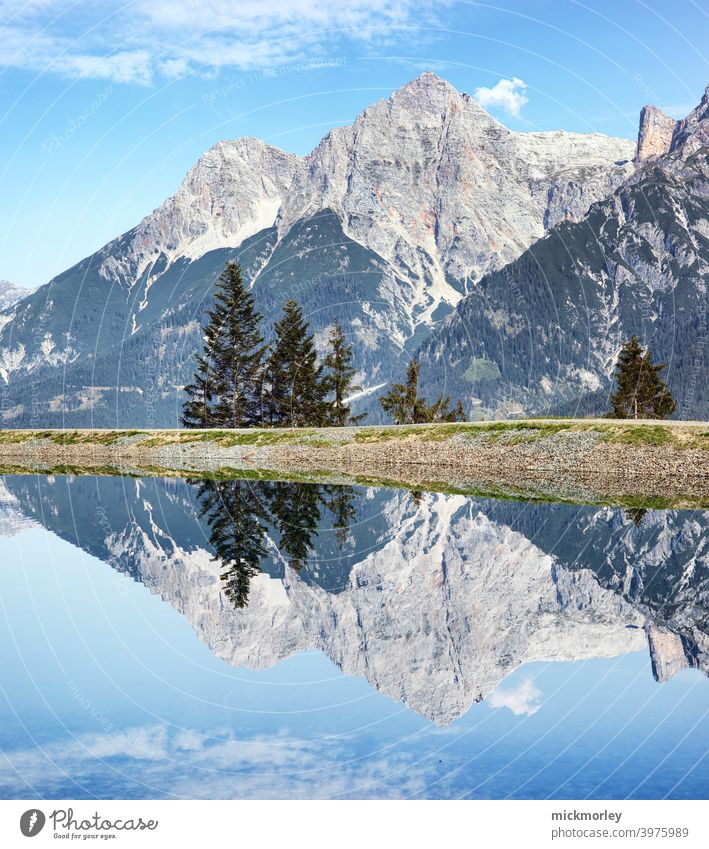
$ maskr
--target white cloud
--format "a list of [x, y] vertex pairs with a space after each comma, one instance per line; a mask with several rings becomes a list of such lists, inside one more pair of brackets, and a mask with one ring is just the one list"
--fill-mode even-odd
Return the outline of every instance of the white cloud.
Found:
[[6, 798], [22, 797], [28, 794], [64, 797], [77, 787], [110, 798], [121, 798], [141, 785], [141, 797], [167, 796], [181, 798], [330, 798], [341, 796], [380, 798], [400, 798], [423, 793], [436, 776], [433, 762], [423, 763], [415, 750], [366, 755], [334, 738], [306, 740], [286, 735], [236, 739], [231, 732], [214, 731], [203, 733], [187, 730], [171, 732], [164, 726], [150, 726], [97, 735], [85, 735], [48, 744], [41, 748], [6, 750], [0, 764], [0, 792]]
[[117, 83], [150, 84], [161, 79], [172, 79], [189, 73], [212, 74], [224, 66], [244, 71], [265, 70], [296, 61], [331, 57], [347, 43], [386, 42], [400, 37], [412, 40], [412, 27], [429, 25], [450, 0], [350, 0], [344, 5], [325, 0], [298, 2], [291, 0], [145, 0], [138, 4], [125, 4], [119, 0], [87, 0], [76, 14], [61, 14], [65, 9], [64, 0], [23, 3], [12, 0], [0, 13], [4, 33], [0, 46], [0, 65], [38, 72], [55, 72], [72, 79], [85, 78], [108, 79]]
[[497, 688], [488, 698], [488, 704], [493, 708], [508, 708], [513, 714], [530, 716], [537, 712], [541, 706], [541, 691], [535, 687], [531, 679], [525, 679], [515, 687], [509, 688]]
[[524, 81], [516, 77], [511, 79], [501, 79], [493, 88], [479, 87], [475, 90], [474, 97], [484, 108], [499, 108], [513, 116], [518, 118], [522, 107], [529, 101], [525, 95], [526, 85]]

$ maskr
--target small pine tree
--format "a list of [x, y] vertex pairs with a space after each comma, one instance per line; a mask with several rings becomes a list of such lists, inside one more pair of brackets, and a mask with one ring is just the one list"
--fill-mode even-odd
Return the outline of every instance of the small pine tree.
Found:
[[418, 384], [420, 372], [420, 364], [416, 359], [412, 359], [407, 368], [406, 384], [393, 384], [391, 388], [385, 395], [380, 397], [380, 403], [385, 412], [389, 413], [397, 424], [416, 424], [423, 423], [465, 421], [465, 416], [462, 402], [458, 401], [452, 411], [450, 407], [450, 397], [441, 395], [434, 403], [429, 405], [424, 397], [418, 395]]
[[653, 418], [666, 418], [676, 411], [676, 404], [667, 386], [658, 374], [665, 368], [664, 364], [653, 364], [650, 349], [644, 351], [635, 335], [622, 347], [617, 361], [615, 377], [617, 384], [617, 391], [610, 397], [612, 408], [608, 418]]
[[325, 388], [321, 379], [322, 367], [317, 362], [317, 354], [307, 320], [303, 319], [302, 309], [295, 301], [289, 300], [284, 307], [283, 317], [273, 325], [276, 339], [267, 362], [265, 389], [267, 396], [264, 400], [264, 417], [268, 424], [295, 427], [322, 425], [326, 418], [326, 406], [323, 399]]
[[422, 412], [420, 399], [418, 397], [418, 383], [420, 368], [418, 361], [413, 359], [408, 363], [406, 384], [393, 384], [388, 392], [379, 399], [383, 410], [392, 416], [395, 424], [412, 424], [418, 421]]
[[641, 527], [645, 516], [647, 512], [647, 508], [629, 508], [625, 510], [625, 518], [633, 522], [636, 527]]
[[324, 390], [327, 396], [333, 395], [327, 403], [327, 424], [341, 427], [350, 424], [356, 424], [366, 418], [366, 413], [355, 416], [351, 416], [351, 407], [346, 403], [349, 396], [356, 392], [361, 391], [361, 387], [352, 384], [356, 370], [352, 365], [353, 357], [352, 347], [347, 345], [341, 326], [336, 322], [332, 327], [328, 342], [330, 349], [323, 362], [323, 367], [326, 372], [323, 382]]

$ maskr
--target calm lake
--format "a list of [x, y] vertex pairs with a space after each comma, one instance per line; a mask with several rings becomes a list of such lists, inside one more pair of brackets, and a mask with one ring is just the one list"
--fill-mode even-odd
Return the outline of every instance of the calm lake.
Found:
[[500, 500], [406, 490], [262, 481], [8, 475], [0, 479], [0, 795], [4, 798], [708, 798], [709, 792], [709, 513], [615, 508]]

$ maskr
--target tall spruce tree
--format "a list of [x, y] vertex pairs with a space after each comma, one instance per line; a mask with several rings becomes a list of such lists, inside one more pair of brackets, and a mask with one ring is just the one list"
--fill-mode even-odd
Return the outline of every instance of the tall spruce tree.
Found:
[[418, 387], [420, 371], [420, 365], [417, 359], [413, 359], [408, 363], [406, 384], [393, 384], [388, 392], [379, 399], [383, 409], [393, 417], [395, 424], [416, 424], [423, 423], [465, 421], [465, 417], [462, 402], [458, 401], [454, 408], [450, 409], [450, 397], [441, 395], [433, 404], [428, 404], [426, 398], [419, 395]]
[[676, 404], [666, 384], [658, 375], [665, 368], [665, 364], [653, 364], [650, 349], [643, 350], [636, 335], [632, 337], [622, 348], [616, 366], [615, 378], [617, 383], [617, 391], [610, 397], [612, 408], [608, 418], [649, 418], [656, 419], [669, 417], [676, 409]]
[[325, 507], [329, 510], [333, 517], [332, 527], [339, 545], [340, 549], [344, 549], [349, 533], [351, 524], [357, 518], [356, 499], [356, 493], [353, 487], [342, 485], [323, 485], [321, 499]]
[[309, 331], [309, 324], [303, 317], [301, 308], [294, 300], [289, 300], [284, 307], [283, 317], [274, 324], [275, 340], [267, 363], [265, 384], [264, 417], [267, 423], [288, 427], [321, 426], [328, 416], [324, 398], [325, 389], [322, 378], [322, 366], [318, 364], [313, 336]]
[[339, 322], [332, 325], [328, 342], [329, 351], [323, 362], [324, 373], [323, 384], [327, 399], [327, 424], [338, 426], [344, 426], [348, 424], [356, 424], [365, 418], [366, 414], [351, 416], [351, 406], [347, 403], [347, 398], [354, 393], [360, 391], [361, 387], [352, 384], [356, 370], [352, 365], [353, 355], [352, 347], [346, 343], [345, 337]]
[[267, 348], [260, 330], [261, 315], [256, 311], [254, 298], [243, 282], [240, 267], [234, 262], [229, 262], [220, 277], [215, 297], [215, 307], [208, 313], [209, 321], [217, 330], [212, 352], [213, 366], [216, 382], [215, 388], [216, 402], [213, 409], [214, 422], [216, 426], [234, 428], [248, 427], [260, 423], [260, 398], [264, 364]]
[[184, 388], [188, 397], [183, 407], [182, 423], [187, 427], [221, 427], [236, 428], [252, 426], [260, 422], [260, 399], [264, 360], [267, 347], [259, 328], [261, 316], [255, 309], [254, 298], [244, 284], [239, 265], [229, 261], [218, 280], [212, 309], [208, 311], [204, 333], [205, 343], [202, 355], [196, 355], [197, 367], [192, 383]]

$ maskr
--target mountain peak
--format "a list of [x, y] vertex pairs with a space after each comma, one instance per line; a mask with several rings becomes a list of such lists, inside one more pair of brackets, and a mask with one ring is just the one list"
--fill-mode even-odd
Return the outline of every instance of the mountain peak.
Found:
[[453, 85], [443, 78], [430, 71], [424, 71], [398, 89], [397, 92], [403, 91], [409, 89], [437, 89], [459, 94]]
[[420, 74], [401, 87], [395, 90], [389, 98], [379, 103], [385, 104], [388, 109], [400, 109], [404, 111], [420, 111], [437, 113], [462, 100], [462, 96], [457, 89], [444, 79], [429, 71]]
[[421, 108], [429, 104], [437, 108], [443, 105], [458, 105], [470, 112], [476, 112], [497, 123], [482, 106], [465, 92], [461, 92], [445, 79], [430, 71], [424, 71], [394, 92], [386, 103], [401, 103], [417, 108]]
[[636, 154], [635, 158], [637, 162], [641, 162], [651, 157], [667, 153], [670, 149], [677, 122], [658, 108], [652, 105], [647, 105], [642, 108], [640, 115]]
[[635, 160], [639, 163], [651, 157], [660, 156], [675, 150], [697, 134], [699, 144], [706, 144], [709, 139], [709, 132], [703, 122], [709, 117], [709, 85], [707, 85], [701, 100], [697, 107], [684, 119], [676, 120], [667, 115], [660, 109], [652, 105], [646, 105], [641, 110]]

